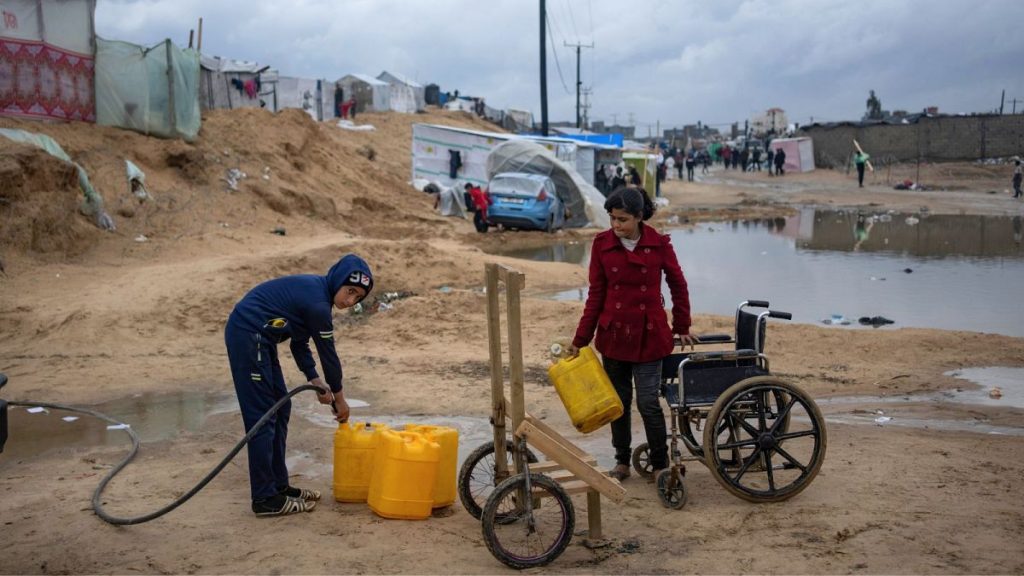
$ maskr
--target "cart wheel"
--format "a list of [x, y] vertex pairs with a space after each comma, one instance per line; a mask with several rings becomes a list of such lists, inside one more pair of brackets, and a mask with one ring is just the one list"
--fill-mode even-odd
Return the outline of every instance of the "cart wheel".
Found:
[[635, 471], [641, 476], [646, 478], [651, 476], [654, 468], [650, 461], [650, 452], [648, 443], [642, 443], [635, 448], [632, 454], [632, 465]]
[[685, 506], [687, 499], [687, 493], [682, 476], [675, 472], [674, 468], [667, 468], [658, 472], [655, 480], [659, 497], [663, 505], [668, 508], [679, 510]]
[[[496, 485], [506, 478], [496, 478], [496, 465], [494, 457], [494, 443], [491, 441], [476, 448], [465, 460], [458, 475], [457, 488], [460, 499], [465, 509], [476, 519], [480, 519], [483, 506]], [[513, 442], [510, 438], [506, 443], [506, 456], [510, 475], [515, 473], [512, 457]], [[526, 457], [528, 463], [537, 463], [538, 459], [531, 450], [527, 449]]]
[[827, 440], [824, 418], [814, 401], [799, 387], [771, 376], [757, 376], [740, 381], [723, 392], [709, 412], [704, 435], [705, 463], [718, 482], [736, 496], [754, 502], [775, 502], [788, 499], [805, 489], [818, 473], [825, 455]]
[[[572, 537], [575, 525], [575, 511], [571, 498], [557, 482], [542, 474], [530, 474], [532, 498], [523, 497], [526, 486], [526, 474], [518, 474], [503, 481], [496, 487], [484, 506], [481, 518], [483, 535], [488, 548], [497, 560], [517, 570], [549, 564], [564, 551]], [[552, 502], [540, 505], [542, 498], [551, 498]]]

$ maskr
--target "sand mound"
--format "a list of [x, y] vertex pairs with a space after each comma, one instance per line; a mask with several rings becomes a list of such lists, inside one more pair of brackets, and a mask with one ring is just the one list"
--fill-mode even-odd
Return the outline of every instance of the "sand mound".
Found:
[[[312, 221], [345, 232], [372, 238], [444, 236], [451, 234], [451, 222], [432, 213], [428, 199], [407, 184], [411, 171], [410, 144], [413, 123], [422, 122], [452, 125], [482, 130], [496, 130], [496, 126], [464, 113], [433, 111], [421, 114], [373, 113], [360, 115], [357, 122], [375, 125], [375, 132], [345, 131], [331, 122], [317, 122], [298, 109], [275, 114], [262, 109], [208, 111], [195, 143], [150, 137], [124, 130], [84, 123], [51, 124], [0, 118], [0, 126], [46, 134], [54, 138], [76, 162], [84, 167], [118, 226], [116, 234], [105, 234], [94, 227], [90, 219], [76, 211], [81, 196], [70, 168], [41, 152], [0, 138], [0, 202], [6, 208], [0, 220], [0, 251], [35, 258], [74, 258], [92, 251], [98, 243], [126, 244], [141, 235], [152, 241], [197, 236], [226, 227], [303, 228]], [[129, 192], [124, 160], [130, 160], [144, 171], [153, 201], [141, 202]]]

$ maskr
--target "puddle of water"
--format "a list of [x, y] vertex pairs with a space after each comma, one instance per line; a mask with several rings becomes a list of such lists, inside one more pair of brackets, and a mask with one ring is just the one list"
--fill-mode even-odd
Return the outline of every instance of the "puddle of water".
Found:
[[[944, 374], [976, 383], [980, 388], [972, 390], [966, 390], [958, 395], [967, 403], [994, 406], [1024, 408], [1024, 368], [996, 367], [979, 367], [956, 370]], [[1000, 390], [998, 396], [993, 393], [994, 389]]]
[[983, 421], [923, 419], [903, 416], [894, 417], [882, 424], [876, 422], [877, 416], [870, 414], [838, 414], [834, 415], [825, 415], [827, 423], [840, 424], [888, 426], [945, 431], [1014, 436], [1024, 436], [1024, 428], [991, 425]]
[[[188, 392], [161, 395], [141, 394], [97, 405], [83, 407], [97, 411], [130, 425], [143, 442], [155, 442], [175, 437], [182, 432], [200, 430], [208, 417], [239, 411], [235, 396], [216, 395]], [[9, 407], [9, 438], [1, 458], [14, 458], [34, 456], [56, 449], [114, 445], [130, 446], [130, 439], [123, 430], [107, 430], [108, 423], [90, 416], [59, 410], [36, 413], [29, 413], [25, 407]], [[63, 419], [67, 416], [79, 416], [71, 422]]]
[[[858, 317], [883, 316], [895, 321], [893, 328], [904, 326], [991, 332], [1024, 338], [1024, 312], [1015, 287], [1024, 284], [1024, 248], [1021, 243], [1021, 217], [892, 214], [806, 209], [789, 218], [698, 225], [690, 229], [669, 231], [688, 281], [692, 308], [697, 313], [732, 315], [738, 302], [750, 298], [770, 300], [775, 308], [793, 313], [794, 321], [817, 324], [837, 313], [853, 320], [849, 328], [868, 329], [857, 324]], [[519, 250], [509, 255], [537, 260], [560, 259], [588, 266], [590, 244], [584, 244], [584, 256], [578, 256], [578, 245], [563, 245], [561, 251], [549, 247], [529, 252]], [[585, 300], [588, 289], [582, 287], [545, 295], [558, 300]], [[672, 300], [666, 286], [662, 288], [667, 304]]]

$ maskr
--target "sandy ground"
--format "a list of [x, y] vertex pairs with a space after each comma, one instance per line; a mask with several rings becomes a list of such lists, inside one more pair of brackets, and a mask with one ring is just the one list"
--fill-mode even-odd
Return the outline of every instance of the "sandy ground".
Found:
[[[355, 417], [442, 422], [455, 417], [485, 424], [490, 410], [483, 269], [486, 262], [502, 262], [527, 273], [527, 296], [522, 303], [527, 408], [607, 463], [612, 455], [607, 428], [585, 437], [575, 434], [545, 374], [548, 343], [572, 332], [583, 304], [533, 298], [538, 292], [586, 284], [585, 271], [574, 265], [513, 260], [486, 255], [480, 248], [547, 243], [543, 233], [473, 233], [471, 223], [431, 215], [429, 198], [408, 187], [410, 125], [416, 120], [490, 129], [460, 114], [360, 116], [379, 130], [358, 134], [312, 122], [298, 112], [272, 116], [259, 110], [211, 114], [197, 144], [163, 141], [96, 126], [31, 124], [2, 120], [0, 125], [37, 130], [53, 135], [90, 173], [118, 222], [118, 233], [101, 233], [73, 211], [76, 194], [62, 168], [29, 149], [0, 141], [0, 252], [7, 274], [0, 276], [0, 368], [11, 377], [3, 398], [92, 406], [134, 398], [233, 397], [221, 330], [232, 305], [249, 287], [267, 278], [290, 273], [321, 273], [345, 251], [364, 255], [376, 271], [377, 293], [410, 292], [384, 313], [336, 316], [348, 395], [371, 403]], [[588, 549], [579, 535], [545, 573], [1023, 573], [1024, 558], [1024, 437], [887, 426], [842, 424], [832, 420], [825, 466], [807, 490], [787, 502], [758, 506], [733, 497], [699, 464], [688, 467], [689, 504], [679, 512], [661, 507], [653, 486], [634, 476], [623, 483], [629, 494], [622, 504], [603, 503], [606, 548]], [[189, 503], [155, 522], [112, 528], [93, 515], [88, 501], [99, 477], [126, 452], [124, 442], [67, 445], [46, 439], [65, 423], [56, 416], [18, 413], [5, 454], [0, 455], [0, 573], [511, 573], [488, 553], [477, 522], [458, 505], [424, 522], [383, 520], [363, 506], [325, 501], [311, 514], [266, 520], [250, 514], [244, 452]], [[1024, 341], [999, 335], [914, 329], [855, 330], [775, 323], [769, 337], [773, 373], [803, 387], [814, 398], [863, 395], [863, 404], [822, 405], [827, 418], [880, 409], [870, 398], [969, 386], [943, 373], [972, 366], [1024, 367]], [[890, 182], [916, 177], [916, 165], [872, 176], [861, 191], [853, 176], [828, 170], [771, 180], [762, 174], [713, 173], [698, 183], [667, 182], [670, 203], [654, 224], [676, 214], [683, 222], [784, 213], [799, 204], [975, 214], [1021, 214], [1021, 205], [1007, 196], [1008, 167], [961, 165], [923, 166], [921, 179], [936, 189], [927, 192], [893, 191]], [[122, 516], [151, 511], [183, 493], [226, 453], [243, 431], [236, 410], [214, 411], [169, 438], [145, 444], [136, 462], [112, 483], [105, 498], [109, 511]], [[330, 491], [333, 427], [311, 398], [298, 398], [289, 435], [296, 484]], [[925, 403], [883, 407], [887, 414], [1022, 427], [1020, 409]], [[156, 201], [135, 203], [123, 182], [123, 157], [141, 165]], [[731, 318], [696, 315], [694, 332], [730, 331]], [[232, 166], [250, 174], [233, 193], [220, 178]], [[286, 378], [296, 386], [302, 377], [282, 349]], [[586, 500], [577, 496], [578, 530], [584, 530]], [[592, 232], [572, 231], [560, 235], [587, 243]]]

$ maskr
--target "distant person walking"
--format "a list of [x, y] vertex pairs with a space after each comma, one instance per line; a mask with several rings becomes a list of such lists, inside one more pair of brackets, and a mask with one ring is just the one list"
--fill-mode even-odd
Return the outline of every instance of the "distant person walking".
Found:
[[1022, 178], [1024, 178], [1024, 171], [1022, 171], [1021, 159], [1015, 159], [1015, 167], [1012, 179], [1014, 190], [1014, 198], [1022, 198]]
[[729, 169], [731, 161], [732, 151], [730, 147], [727, 145], [721, 149], [721, 155], [723, 162], [724, 169]]
[[854, 156], [854, 160], [858, 175], [858, 183], [860, 188], [863, 188], [863, 183], [866, 164], [870, 156], [862, 151], [858, 151]]
[[759, 171], [761, 170], [761, 148], [754, 148], [752, 154], [752, 158], [754, 170]]
[[694, 171], [696, 160], [694, 152], [691, 150], [687, 155], [685, 160], [687, 175], [687, 181], [694, 182]]
[[774, 161], [775, 165], [776, 175], [780, 176], [784, 175], [784, 167], [786, 156], [784, 149], [778, 148], [775, 153]]
[[775, 154], [773, 150], [769, 148], [767, 151], [766, 159], [767, 161], [767, 171], [770, 177], [774, 175], [774, 170], [773, 166], [774, 158]]

